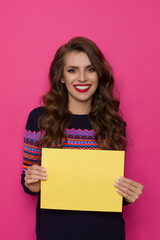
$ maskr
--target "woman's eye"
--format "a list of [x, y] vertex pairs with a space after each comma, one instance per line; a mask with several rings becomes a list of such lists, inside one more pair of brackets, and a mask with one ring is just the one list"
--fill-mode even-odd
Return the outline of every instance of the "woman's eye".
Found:
[[77, 71], [74, 69], [69, 69], [68, 72], [73, 73]]
[[89, 72], [93, 72], [96, 71], [94, 67], [88, 69]]

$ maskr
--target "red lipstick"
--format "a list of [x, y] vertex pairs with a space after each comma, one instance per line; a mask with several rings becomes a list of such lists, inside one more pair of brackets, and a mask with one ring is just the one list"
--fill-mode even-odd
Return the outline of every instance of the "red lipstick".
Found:
[[77, 85], [73, 85], [76, 91], [77, 90], [79, 92], [83, 93], [88, 91], [91, 87], [93, 85], [89, 84], [75, 84]]

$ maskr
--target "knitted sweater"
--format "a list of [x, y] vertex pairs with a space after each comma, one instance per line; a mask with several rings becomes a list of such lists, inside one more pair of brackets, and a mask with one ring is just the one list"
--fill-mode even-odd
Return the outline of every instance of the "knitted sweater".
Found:
[[[40, 195], [37, 202], [36, 217], [36, 231], [38, 240], [48, 240], [52, 239], [57, 240], [85, 240], [96, 239], [101, 240], [105, 239], [114, 240], [124, 240], [125, 238], [124, 221], [122, 217], [122, 213], [110, 212], [96, 212], [80, 211], [58, 210], [40, 209]], [[24, 185], [24, 181], [25, 171], [27, 171], [29, 166], [34, 164], [41, 165], [41, 148], [39, 142], [43, 136], [42, 135], [38, 127], [38, 120], [40, 116], [44, 113], [45, 109], [44, 107], [40, 107], [33, 110], [29, 115], [26, 126], [25, 133], [24, 142], [24, 146], [23, 169], [21, 177], [21, 182], [23, 186], [25, 192], [34, 196], [36, 193], [32, 192]], [[67, 141], [62, 138], [63, 148], [74, 149], [93, 149], [95, 150], [100, 149], [94, 138], [95, 134], [89, 121], [87, 115], [74, 115], [73, 120], [65, 131], [67, 137]], [[108, 143], [104, 143], [106, 150], [110, 148], [107, 144]], [[53, 140], [52, 147], [55, 148], [55, 144]]]

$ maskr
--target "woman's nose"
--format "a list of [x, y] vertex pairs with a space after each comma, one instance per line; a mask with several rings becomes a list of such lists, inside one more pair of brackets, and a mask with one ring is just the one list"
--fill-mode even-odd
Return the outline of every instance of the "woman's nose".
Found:
[[78, 80], [81, 82], [85, 82], [87, 79], [86, 80], [86, 75], [84, 71], [81, 71], [79, 74]]

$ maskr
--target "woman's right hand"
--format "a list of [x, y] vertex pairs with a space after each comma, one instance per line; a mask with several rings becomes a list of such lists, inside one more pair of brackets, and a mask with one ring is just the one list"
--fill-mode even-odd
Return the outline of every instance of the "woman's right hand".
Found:
[[28, 167], [28, 169], [25, 173], [25, 179], [24, 177], [25, 182], [25, 186], [31, 191], [37, 193], [40, 191], [41, 186], [40, 182], [41, 180], [45, 180], [47, 179], [46, 176], [47, 178], [46, 169], [44, 167], [36, 165], [31, 165], [33, 166]]

